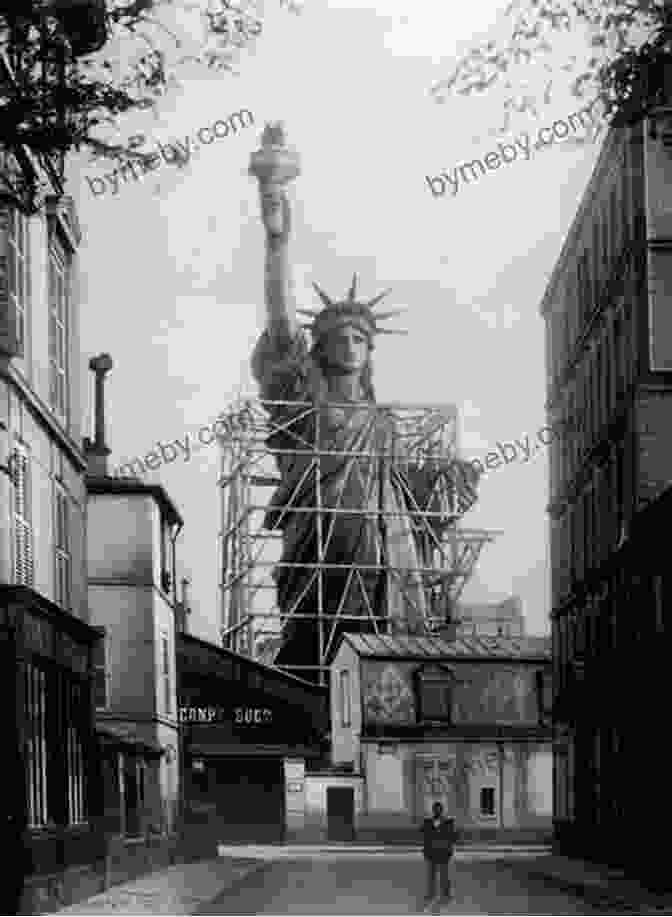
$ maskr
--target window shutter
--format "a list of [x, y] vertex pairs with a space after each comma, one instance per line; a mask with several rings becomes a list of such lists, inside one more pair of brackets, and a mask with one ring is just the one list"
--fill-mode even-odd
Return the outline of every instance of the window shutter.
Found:
[[62, 248], [53, 240], [49, 256], [49, 332], [50, 362], [50, 395], [51, 405], [62, 418], [66, 418], [68, 405], [68, 303], [69, 261]]
[[32, 527], [30, 521], [30, 487], [28, 458], [25, 453], [16, 449], [13, 456], [14, 498], [14, 542], [15, 582], [22, 585], [33, 586], [34, 582], [34, 564]]
[[171, 691], [170, 670], [169, 645], [169, 641], [167, 635], [162, 635], [162, 676], [164, 692], [164, 711], [167, 715], [172, 713]]
[[108, 643], [109, 637], [103, 634], [94, 646], [93, 655], [94, 677], [94, 692], [95, 706], [98, 710], [108, 708], [109, 698]]
[[351, 725], [351, 709], [350, 686], [350, 672], [344, 669], [340, 674], [341, 708], [341, 726], [348, 729]]
[[71, 564], [69, 534], [69, 504], [67, 494], [57, 484], [54, 494], [54, 544], [55, 566], [55, 602], [65, 609], [70, 611], [71, 599], [71, 591], [70, 584]]

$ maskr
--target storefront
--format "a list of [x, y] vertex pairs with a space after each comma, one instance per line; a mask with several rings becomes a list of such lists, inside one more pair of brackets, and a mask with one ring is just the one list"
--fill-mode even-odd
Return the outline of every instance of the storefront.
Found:
[[[334, 652], [331, 675], [332, 765], [351, 769], [353, 790], [358, 779], [364, 783], [359, 806], [353, 793], [355, 827], [359, 838], [382, 837], [387, 831], [409, 839], [417, 836], [417, 827], [438, 801], [454, 817], [462, 833], [476, 837], [547, 838], [552, 827], [552, 758], [549, 714], [551, 697], [551, 658], [547, 637], [462, 636], [448, 641], [439, 636], [379, 636], [368, 634], [344, 634]], [[325, 780], [322, 774], [309, 775], [309, 781]]]
[[306, 762], [320, 761], [327, 750], [328, 724], [327, 690], [192, 636], [180, 634], [177, 643], [178, 697], [182, 751], [183, 825], [193, 853], [212, 854], [218, 842], [270, 842], [283, 840], [288, 828], [301, 826], [304, 811]]
[[25, 880], [24, 900], [28, 909], [52, 898], [55, 885], [63, 898], [67, 899], [69, 884], [82, 879], [82, 870], [94, 872], [102, 849], [96, 817], [100, 811], [98, 752], [94, 731], [94, 715], [91, 689], [93, 647], [99, 636], [95, 630], [25, 586], [1, 585], [0, 590], [0, 679], [3, 697], [10, 698], [10, 715], [5, 724], [10, 744], [5, 773], [4, 794], [26, 854], [23, 859]]

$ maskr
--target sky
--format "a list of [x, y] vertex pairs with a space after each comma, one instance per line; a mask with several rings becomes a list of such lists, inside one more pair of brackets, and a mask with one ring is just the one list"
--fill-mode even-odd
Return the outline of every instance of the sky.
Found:
[[[398, 321], [410, 334], [377, 339], [374, 379], [378, 401], [455, 403], [460, 413], [460, 443], [463, 456], [481, 458], [500, 443], [535, 435], [545, 422], [544, 326], [538, 306], [594, 164], [599, 145], [559, 141], [479, 177], [434, 196], [427, 180], [496, 149], [499, 142], [548, 126], [577, 110], [577, 101], [561, 90], [534, 124], [526, 114], [511, 127], [508, 139], [493, 134], [503, 115], [499, 96], [449, 98], [439, 104], [430, 89], [448, 75], [455, 57], [482, 35], [501, 31], [503, 2], [487, 0], [457, 6], [424, 0], [306, 0], [298, 15], [274, 0], [266, 0], [263, 31], [254, 48], [242, 53], [237, 74], [190, 71], [154, 114], [134, 114], [120, 124], [120, 137], [144, 133], [148, 149], [188, 136], [244, 107], [253, 113], [256, 123], [195, 152], [183, 169], [163, 163], [140, 181], [121, 182], [115, 195], [104, 177], [113, 167], [76, 156], [70, 166], [68, 190], [75, 198], [82, 227], [82, 341], [85, 358], [107, 350], [115, 363], [107, 383], [107, 430], [111, 468], [214, 419], [240, 391], [253, 392], [248, 358], [264, 322], [263, 280], [264, 242], [256, 183], [246, 172], [266, 120], [283, 120], [289, 142], [301, 152], [302, 172], [290, 188], [293, 215], [291, 254], [298, 305], [314, 309], [313, 279], [331, 295], [344, 295], [356, 270], [362, 298], [392, 287], [387, 306], [408, 309]], [[545, 448], [485, 474], [478, 505], [465, 516], [464, 526], [501, 532], [485, 549], [463, 599], [480, 603], [520, 595], [529, 633], [549, 633], [548, 525], [546, 516], [548, 455]], [[217, 566], [220, 507], [217, 448], [213, 445], [185, 461], [181, 458], [150, 473], [146, 479], [162, 483], [186, 520], [177, 548], [181, 573], [191, 579], [191, 632], [215, 641], [221, 624]]]

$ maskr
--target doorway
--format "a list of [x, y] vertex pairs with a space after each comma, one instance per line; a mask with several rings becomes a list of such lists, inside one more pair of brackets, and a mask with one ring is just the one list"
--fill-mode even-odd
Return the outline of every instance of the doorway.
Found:
[[353, 787], [333, 787], [326, 788], [327, 824], [328, 840], [341, 841], [348, 841], [353, 840], [355, 835], [354, 826], [354, 812], [355, 808], [354, 791]]
[[425, 817], [432, 815], [432, 807], [435, 802], [441, 802], [445, 815], [458, 816], [456, 778], [457, 771], [456, 764], [456, 756], [440, 757], [419, 756], [417, 760], [417, 808], [419, 813]]

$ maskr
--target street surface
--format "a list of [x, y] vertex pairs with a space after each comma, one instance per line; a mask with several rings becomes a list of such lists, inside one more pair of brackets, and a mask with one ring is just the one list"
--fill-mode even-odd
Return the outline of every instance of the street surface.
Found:
[[[400, 854], [390, 851], [389, 855], [343, 857], [318, 852], [311, 858], [271, 860], [262, 868], [200, 910], [198, 914], [333, 914], [417, 914], [422, 913], [425, 876], [424, 863], [419, 853]], [[510, 855], [500, 858], [461, 858], [451, 866], [455, 900], [440, 907], [442, 914], [491, 914], [495, 915], [542, 914], [571, 915], [606, 913], [578, 897], [552, 886], [540, 878], [528, 876]]]

